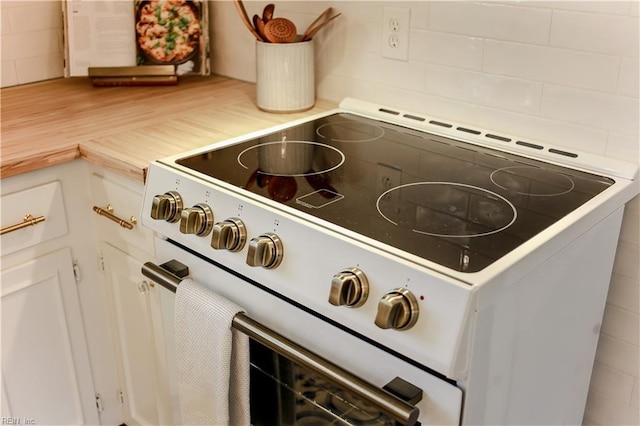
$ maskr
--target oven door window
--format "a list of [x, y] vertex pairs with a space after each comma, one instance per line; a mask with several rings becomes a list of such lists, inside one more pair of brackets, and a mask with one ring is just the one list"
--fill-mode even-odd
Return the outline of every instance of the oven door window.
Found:
[[256, 426], [293, 425], [395, 425], [394, 421], [376, 407], [340, 388], [328, 380], [276, 353], [254, 340], [250, 340], [251, 360], [251, 424]]

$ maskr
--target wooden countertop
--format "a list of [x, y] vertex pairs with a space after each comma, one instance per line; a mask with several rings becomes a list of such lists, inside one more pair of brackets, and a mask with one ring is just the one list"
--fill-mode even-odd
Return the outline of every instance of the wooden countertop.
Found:
[[87, 78], [60, 79], [1, 89], [0, 177], [6, 177], [81, 158], [143, 182], [149, 161], [210, 144], [337, 107], [333, 102], [318, 100], [314, 108], [305, 112], [289, 114], [274, 114], [261, 111], [255, 106], [255, 85], [219, 76], [202, 77], [193, 76], [182, 78], [177, 86], [117, 87], [93, 87]]

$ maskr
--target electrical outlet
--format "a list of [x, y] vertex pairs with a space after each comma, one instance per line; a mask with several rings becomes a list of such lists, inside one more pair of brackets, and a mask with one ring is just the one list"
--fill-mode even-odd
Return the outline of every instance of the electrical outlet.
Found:
[[387, 58], [408, 61], [408, 56], [410, 21], [410, 8], [392, 7], [384, 7], [383, 11], [382, 32], [382, 56]]

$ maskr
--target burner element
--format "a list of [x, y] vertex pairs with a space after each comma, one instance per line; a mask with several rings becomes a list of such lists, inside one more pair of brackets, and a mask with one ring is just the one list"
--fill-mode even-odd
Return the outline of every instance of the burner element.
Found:
[[365, 123], [353, 120], [344, 120], [321, 124], [316, 130], [316, 134], [321, 138], [333, 142], [369, 142], [374, 141], [383, 137], [385, 133], [384, 129], [377, 124]]
[[258, 173], [273, 176], [288, 177], [317, 175], [335, 170], [343, 164], [345, 160], [344, 154], [336, 148], [322, 143], [302, 141], [288, 141], [284, 139], [280, 141], [263, 143], [249, 147], [238, 154], [237, 161], [244, 169], [256, 169]]
[[408, 228], [417, 233], [439, 237], [479, 237], [497, 233], [507, 228], [516, 221], [517, 213], [515, 206], [505, 198], [489, 190], [465, 184], [449, 182], [417, 182], [398, 186], [383, 193], [377, 200], [377, 211], [388, 221], [396, 225]]
[[541, 197], [548, 196], [558, 196], [566, 194], [572, 191], [575, 186], [574, 182], [570, 177], [560, 173], [539, 168], [527, 166], [513, 166], [499, 169], [491, 173], [490, 178], [493, 183], [499, 187], [505, 190], [522, 195], [535, 196]]

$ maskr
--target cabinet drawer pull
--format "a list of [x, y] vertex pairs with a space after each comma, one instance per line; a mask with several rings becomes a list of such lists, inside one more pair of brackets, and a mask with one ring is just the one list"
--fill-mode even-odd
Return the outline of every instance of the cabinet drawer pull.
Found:
[[45, 216], [34, 217], [30, 214], [26, 214], [23, 219], [23, 222], [0, 229], [0, 235], [11, 232], [30, 226], [32, 226], [45, 221]]
[[112, 213], [113, 208], [110, 204], [105, 208], [103, 208], [96, 206], [93, 207], [93, 211], [100, 215], [105, 217], [119, 224], [120, 226], [130, 230], [134, 228], [134, 226], [137, 222], [137, 218], [134, 216], [131, 217], [130, 221], [127, 221], [116, 216]]

